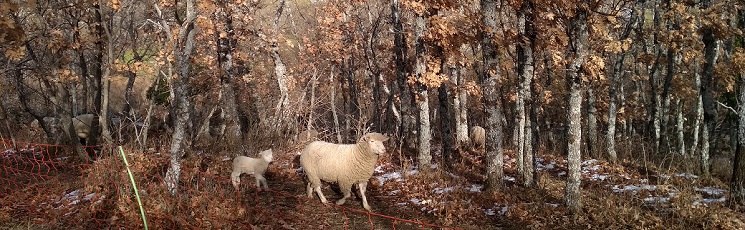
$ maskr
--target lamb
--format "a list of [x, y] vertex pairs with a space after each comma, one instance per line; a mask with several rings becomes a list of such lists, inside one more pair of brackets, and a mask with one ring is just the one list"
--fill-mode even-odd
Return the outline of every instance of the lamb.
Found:
[[[80, 140], [81, 144], [84, 144], [86, 140], [90, 135], [92, 127], [93, 121], [96, 117], [94, 114], [82, 114], [72, 118], [73, 127], [75, 132], [77, 136]], [[63, 130], [69, 137], [69, 130], [68, 128], [70, 124], [70, 119], [61, 119]]]
[[266, 180], [263, 176], [269, 164], [273, 159], [273, 154], [272, 149], [268, 149], [263, 151], [259, 153], [260, 158], [254, 158], [243, 156], [237, 156], [233, 161], [233, 169], [231, 175], [231, 179], [233, 186], [237, 189], [240, 182], [240, 176], [244, 173], [248, 174], [252, 174], [256, 179], [255, 186], [261, 188], [262, 183], [265, 189], [268, 189], [268, 184]]
[[485, 130], [483, 127], [477, 126], [473, 126], [471, 129], [470, 135], [471, 145], [476, 148], [479, 149], [485, 147]]
[[301, 154], [299, 161], [308, 179], [307, 188], [306, 188], [309, 199], [313, 197], [313, 189], [317, 193], [322, 203], [328, 203], [321, 190], [321, 181], [337, 183], [345, 196], [336, 202], [337, 206], [345, 203], [346, 199], [350, 197], [351, 188], [354, 184], [358, 184], [360, 195], [362, 198], [363, 207], [370, 212], [370, 207], [365, 196], [366, 186], [374, 171], [379, 155], [386, 152], [383, 142], [387, 141], [390, 138], [380, 133], [367, 133], [355, 144], [336, 144], [320, 141], [315, 141], [307, 145]]

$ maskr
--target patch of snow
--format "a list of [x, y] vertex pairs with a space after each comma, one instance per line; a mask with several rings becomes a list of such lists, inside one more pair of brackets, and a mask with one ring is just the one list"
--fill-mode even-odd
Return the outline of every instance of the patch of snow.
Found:
[[703, 202], [708, 204], [709, 203], [722, 203], [727, 201], [727, 198], [725, 197], [719, 197], [721, 198], [709, 199], [707, 198], [703, 199]]
[[706, 187], [702, 188], [694, 187], [694, 190], [697, 192], [704, 193], [710, 196], [720, 196], [726, 192], [726, 190], [721, 189], [713, 187]]
[[405, 206], [409, 203], [403, 202], [398, 202], [400, 203], [396, 203], [396, 205], [403, 206]]
[[466, 187], [464, 188], [467, 190], [471, 192], [481, 192], [484, 186], [485, 185], [477, 184], [473, 184]]
[[401, 173], [397, 172], [391, 172], [393, 173], [389, 173], [381, 175], [376, 177], [382, 186], [386, 181], [390, 180], [403, 181]]
[[596, 181], [598, 180], [603, 181], [609, 177], [608, 175], [593, 174], [590, 176], [590, 180], [592, 181]]
[[644, 202], [649, 204], [658, 203], [669, 203], [670, 199], [669, 197], [656, 197], [652, 196], [654, 197], [648, 197], [643, 199]]
[[454, 187], [447, 187], [445, 188], [436, 188], [433, 190], [436, 194], [440, 194], [448, 192], [450, 192], [454, 191]]
[[696, 179], [700, 178], [696, 175], [688, 173], [679, 173], [674, 175], [677, 177], [683, 177], [690, 180], [691, 179]]
[[507, 206], [504, 206], [503, 208], [502, 206], [498, 214], [501, 215], [505, 215], [508, 210], [509, 212], [509, 208], [511, 207]]
[[229, 156], [224, 156], [222, 159], [222, 161], [230, 161], [232, 158]]
[[639, 186], [631, 185], [627, 185], [623, 186], [615, 185], [612, 186], [612, 190], [615, 192], [621, 193], [629, 191], [632, 191], [633, 194], [635, 194], [642, 190], [646, 190], [653, 191], [657, 189], [657, 185], [651, 185], [643, 184]]
[[514, 177], [505, 175], [504, 178], [504, 179], [508, 181], [515, 182], [516, 180], [516, 178]]
[[551, 161], [551, 163], [547, 165], [544, 166], [545, 169], [550, 169], [548, 170], [553, 169], [555, 168], [555, 162], [553, 161]]
[[393, 190], [395, 191], [390, 191], [389, 194], [392, 195], [396, 195], [400, 192], [402, 191], [399, 190]]
[[561, 176], [565, 176], [566, 174], [566, 172], [564, 171], [560, 172], [556, 175]]
[[489, 216], [493, 216], [496, 215], [495, 211], [492, 209], [485, 209], [484, 211], [485, 215]]
[[544, 203], [547, 205], [553, 207], [558, 207], [562, 204], [552, 203]]

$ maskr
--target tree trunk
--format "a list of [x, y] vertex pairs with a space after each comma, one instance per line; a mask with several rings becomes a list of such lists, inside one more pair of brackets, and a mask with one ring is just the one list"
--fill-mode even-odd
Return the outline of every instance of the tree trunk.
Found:
[[[738, 205], [745, 205], [745, 75], [740, 74], [738, 77], [738, 114], [737, 137], [737, 144], [735, 150], [735, 154], [731, 184], [731, 196], [733, 201]], [[742, 16], [742, 11], [737, 14]]]
[[589, 88], [587, 91], [588, 101], [588, 110], [587, 108], [588, 114], [587, 122], [588, 128], [588, 137], [589, 143], [587, 143], [588, 149], [588, 155], [592, 158], [598, 159], [599, 155], [597, 153], [597, 149], [596, 147], [598, 142], [597, 137], [598, 133], [597, 132], [596, 104], [596, 98], [593, 89]]
[[677, 116], [676, 120], [677, 124], [676, 123], [678, 142], [678, 153], [682, 155], [686, 155], [685, 144], [684, 126], [683, 111], [683, 103], [682, 101], [680, 98], [676, 99], [677, 109]]
[[236, 99], [236, 94], [234, 84], [237, 77], [239, 68], [234, 67], [235, 60], [232, 53], [236, 50], [237, 45], [237, 41], [232, 21], [233, 16], [231, 3], [226, 3], [218, 12], [219, 21], [224, 22], [219, 30], [226, 32], [228, 36], [218, 38], [217, 51], [218, 49], [218, 62], [223, 71], [220, 79], [221, 83], [221, 90], [222, 96], [220, 101], [221, 107], [222, 125], [220, 136], [224, 143], [229, 145], [240, 142], [243, 139], [239, 120]]
[[535, 30], [533, 25], [534, 17], [533, 13], [534, 9], [534, 2], [527, 0], [522, 2], [520, 9], [518, 11], [518, 23], [517, 21], [518, 36], [522, 38], [517, 47], [518, 63], [517, 67], [520, 81], [518, 87], [518, 96], [516, 106], [518, 129], [518, 173], [521, 174], [523, 185], [527, 187], [533, 185], [532, 174], [533, 170], [532, 145], [532, 124], [529, 118], [528, 110], [531, 106], [532, 102], [531, 86], [534, 75], [534, 58], [533, 51], [535, 36]]
[[459, 65], [457, 65], [452, 72], [452, 82], [456, 85], [455, 89], [456, 89], [455, 95], [453, 98], [453, 108], [455, 115], [455, 123], [456, 145], [463, 145], [469, 143], [467, 113], [468, 113], [467, 100], [467, 95], [468, 93], [465, 88], [465, 76], [462, 75], [463, 67]]
[[574, 213], [580, 212], [582, 207], [580, 189], [581, 177], [581, 128], [582, 76], [581, 67], [585, 64], [589, 51], [588, 47], [589, 43], [589, 35], [587, 21], [587, 17], [588, 13], [586, 8], [576, 7], [575, 16], [571, 18], [568, 26], [568, 30], [570, 42], [570, 56], [572, 60], [567, 66], [567, 86], [569, 91], [567, 121], [568, 127], [567, 134], [568, 148], [567, 167], [568, 169], [564, 200], [569, 210]]
[[[173, 195], [178, 194], [178, 185], [181, 169], [181, 160], [184, 156], [184, 152], [183, 148], [185, 139], [190, 135], [187, 132], [187, 127], [191, 117], [191, 112], [192, 106], [189, 97], [191, 93], [190, 84], [191, 73], [190, 70], [190, 57], [194, 48], [195, 27], [194, 23], [197, 16], [196, 5], [194, 0], [186, 0], [186, 18], [179, 31], [177, 41], [175, 45], [174, 54], [176, 62], [177, 74], [177, 78], [172, 81], [172, 89], [174, 96], [172, 106], [174, 107], [174, 130], [169, 151], [170, 155], [170, 163], [164, 181], [169, 192]], [[170, 28], [164, 18], [161, 23], [165, 27], [170, 39]], [[161, 17], [163, 18], [156, 2], [156, 9]]]
[[[714, 67], [718, 58], [718, 44], [713, 32], [713, 28], [707, 26], [702, 28], [702, 39], [704, 46], [704, 58], [705, 58], [701, 81], [702, 100], [704, 109], [704, 123], [707, 129], [705, 135], [708, 136], [707, 141], [711, 143], [702, 145], [702, 148], [706, 148], [706, 150], [702, 149], [701, 166], [702, 173], [705, 177], [709, 175], [709, 157], [710, 147], [715, 146], [714, 141], [717, 139], [711, 138], [714, 133], [717, 119], [715, 99], [713, 97], [713, 88], [716, 87], [716, 83], [714, 79]], [[711, 0], [704, 0], [701, 2], [702, 10], [709, 8], [711, 4]]]
[[493, 42], [497, 28], [497, 5], [495, 0], [480, 0], [482, 20], [481, 22], [484, 28], [484, 36], [480, 42], [482, 47], [483, 71], [481, 71], [480, 82], [483, 93], [483, 100], [486, 120], [484, 125], [486, 130], [486, 141], [485, 145], [486, 165], [486, 175], [485, 188], [487, 191], [494, 192], [501, 190], [504, 186], [503, 150], [502, 147], [503, 131], [502, 122], [503, 118], [502, 107], [498, 89], [498, 85], [500, 70], [500, 62], [497, 47]]
[[415, 129], [414, 126], [415, 120], [411, 88], [408, 83], [408, 72], [406, 66], [407, 55], [408, 51], [406, 43], [406, 38], [400, 16], [399, 0], [393, 0], [391, 5], [392, 11], [392, 21], [394, 33], [394, 37], [396, 72], [396, 78], [398, 82], [400, 97], [401, 125], [399, 134], [402, 138], [405, 146], [409, 148], [414, 148], [416, 141], [414, 133]]
[[431, 133], [429, 115], [429, 108], [428, 91], [427, 86], [423, 84], [422, 75], [427, 72], [426, 67], [427, 67], [426, 52], [423, 36], [427, 33], [426, 22], [427, 19], [422, 15], [417, 15], [415, 25], [415, 35], [416, 63], [415, 74], [418, 78], [417, 101], [419, 112], [419, 137], [418, 141], [419, 145], [418, 152], [418, 158], [420, 169], [424, 170], [428, 170], [430, 166], [432, 157], [431, 154], [431, 147], [430, 143], [431, 139]]
[[694, 75], [695, 81], [694, 86], [697, 92], [696, 101], [696, 116], [694, 120], [693, 131], [693, 138], [690, 156], [696, 156], [696, 152], [698, 148], [700, 128], [704, 118], [703, 111], [703, 107], [701, 85], [701, 76], [699, 70], [699, 62], [697, 58], [694, 62]]
[[329, 76], [330, 74], [329, 80], [330, 78], [330, 95], [331, 105], [335, 131], [337, 138], [337, 143], [342, 143], [342, 138], [340, 130], [338, 114], [337, 113], [336, 105], [335, 92], [335, 87], [336, 83], [334, 79], [334, 68], [332, 65], [331, 70]]
[[280, 91], [280, 98], [277, 103], [275, 110], [274, 121], [273, 127], [275, 132], [278, 132], [284, 128], [284, 122], [286, 120], [286, 116], [287, 111], [284, 111], [289, 107], [288, 89], [287, 84], [286, 67], [282, 60], [281, 56], [279, 54], [279, 45], [276, 41], [280, 33], [279, 27], [279, 23], [285, 4], [285, 0], [280, 0], [273, 26], [273, 32], [274, 40], [271, 44], [270, 54], [273, 58], [275, 70], [275, 75]]
[[450, 107], [448, 97], [449, 99], [449, 92], [446, 85], [442, 84], [438, 89], [438, 100], [439, 106], [438, 113], [439, 113], [441, 141], [443, 161], [443, 165], [446, 167], [450, 167], [451, 165], [452, 154], [454, 150], [453, 145], [451, 124], [451, 120], [454, 116], [453, 117], [452, 112], [449, 108]]

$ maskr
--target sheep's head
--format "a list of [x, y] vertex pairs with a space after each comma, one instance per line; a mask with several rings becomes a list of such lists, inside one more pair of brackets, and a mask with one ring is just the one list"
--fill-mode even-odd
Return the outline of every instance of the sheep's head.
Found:
[[370, 133], [366, 134], [361, 138], [359, 142], [362, 143], [366, 144], [373, 153], [380, 155], [380, 154], [384, 154], [386, 151], [385, 147], [383, 143], [389, 139], [389, 137], [379, 133]]
[[260, 151], [260, 156], [264, 161], [268, 162], [272, 162], [273, 158], [273, 153], [272, 149], [267, 149], [269, 150], [265, 150], [261, 152]]

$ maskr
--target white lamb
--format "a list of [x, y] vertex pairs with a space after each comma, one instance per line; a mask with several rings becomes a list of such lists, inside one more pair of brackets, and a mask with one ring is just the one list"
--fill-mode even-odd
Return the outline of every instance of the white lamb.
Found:
[[476, 148], [478, 149], [486, 147], [485, 146], [485, 130], [483, 127], [477, 126], [473, 126], [471, 129], [470, 140], [471, 138], [471, 145]]
[[363, 207], [370, 212], [370, 207], [365, 196], [366, 186], [374, 171], [379, 155], [386, 152], [383, 142], [389, 139], [387, 136], [377, 133], [367, 133], [355, 144], [336, 144], [320, 141], [316, 141], [308, 144], [302, 152], [299, 161], [304, 171], [308, 178], [307, 191], [308, 197], [313, 197], [312, 193], [314, 188], [322, 203], [328, 203], [321, 190], [321, 180], [338, 184], [345, 196], [335, 203], [339, 205], [344, 204], [346, 199], [350, 197], [352, 184], [358, 184], [360, 195], [362, 198]]
[[231, 174], [231, 179], [233, 186], [237, 189], [240, 182], [240, 176], [244, 173], [248, 174], [252, 174], [256, 179], [255, 186], [261, 189], [261, 183], [265, 189], [268, 189], [268, 185], [266, 180], [263, 176], [269, 164], [273, 160], [273, 156], [272, 149], [268, 149], [263, 151], [259, 153], [260, 158], [252, 158], [244, 156], [237, 156], [233, 161], [233, 170]]

